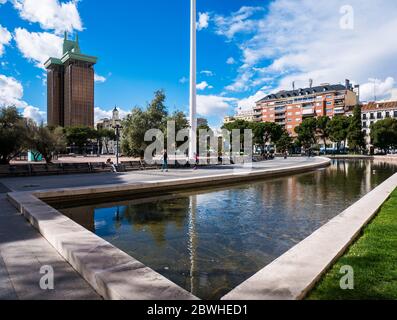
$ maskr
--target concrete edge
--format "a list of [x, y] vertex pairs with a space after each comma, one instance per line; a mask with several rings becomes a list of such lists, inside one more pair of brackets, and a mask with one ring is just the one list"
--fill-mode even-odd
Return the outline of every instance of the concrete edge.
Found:
[[375, 216], [397, 186], [397, 173], [387, 180], [318, 230], [243, 283], [224, 296], [221, 300], [301, 300], [311, 291], [320, 279], [357, 238], [363, 229]]
[[8, 199], [18, 210], [60, 254], [93, 288], [99, 295], [106, 299], [127, 300], [196, 300], [199, 299], [187, 291], [96, 235], [90, 232], [31, 194], [26, 192], [20, 193], [8, 193]]
[[140, 182], [122, 185], [118, 184], [103, 186], [104, 185], [86, 187], [43, 190], [34, 191], [33, 195], [42, 200], [67, 197], [72, 198], [100, 198], [104, 196], [120, 196], [127, 195], [131, 193], [135, 195], [151, 191], [151, 192], [164, 190], [171, 191], [192, 187], [211, 186], [236, 182], [240, 182], [269, 177], [273, 177], [286, 174], [295, 174], [329, 166], [332, 160], [324, 157], [317, 157], [320, 161], [308, 164], [301, 164], [278, 169], [257, 169], [251, 170], [247, 169], [237, 170], [232, 173], [209, 175], [200, 177], [171, 179], [159, 181]]

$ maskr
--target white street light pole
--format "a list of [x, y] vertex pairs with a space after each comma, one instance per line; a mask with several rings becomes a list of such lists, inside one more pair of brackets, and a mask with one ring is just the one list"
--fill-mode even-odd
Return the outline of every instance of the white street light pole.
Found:
[[197, 142], [196, 138], [197, 134], [197, 96], [196, 81], [197, 83], [196, 74], [196, 61], [197, 63], [196, 56], [196, 0], [191, 0], [191, 27], [190, 50], [190, 127], [191, 125], [189, 139], [190, 137], [189, 150], [189, 160], [193, 160], [197, 151]]

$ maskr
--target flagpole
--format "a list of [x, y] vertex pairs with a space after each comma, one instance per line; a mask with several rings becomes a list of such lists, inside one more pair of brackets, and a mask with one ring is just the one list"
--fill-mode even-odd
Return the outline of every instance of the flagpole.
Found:
[[189, 155], [189, 160], [193, 160], [197, 151], [197, 113], [197, 91], [196, 84], [197, 80], [196, 75], [197, 70], [196, 62], [197, 64], [196, 53], [196, 0], [191, 0], [191, 22], [190, 45], [190, 116]]

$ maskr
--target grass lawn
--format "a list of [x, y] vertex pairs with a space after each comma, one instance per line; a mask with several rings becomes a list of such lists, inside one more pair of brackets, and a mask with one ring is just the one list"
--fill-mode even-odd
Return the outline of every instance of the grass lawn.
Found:
[[[395, 190], [390, 198], [382, 208], [378, 216], [365, 229], [362, 236], [337, 262], [323, 278], [317, 286], [309, 295], [306, 299], [313, 300], [336, 300], [341, 299], [350, 300], [361, 299], [365, 300], [390, 299], [397, 299], [397, 190]], [[341, 268], [346, 265], [354, 268], [354, 290], [342, 290], [340, 287], [340, 279], [345, 275], [340, 273]]]

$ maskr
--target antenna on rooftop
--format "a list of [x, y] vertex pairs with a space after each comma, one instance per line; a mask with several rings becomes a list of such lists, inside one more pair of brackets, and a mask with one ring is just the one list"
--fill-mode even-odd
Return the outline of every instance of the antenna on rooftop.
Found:
[[295, 91], [295, 81], [293, 81], [292, 84], [293, 91]]
[[313, 79], [309, 79], [309, 87], [312, 88], [313, 84]]

